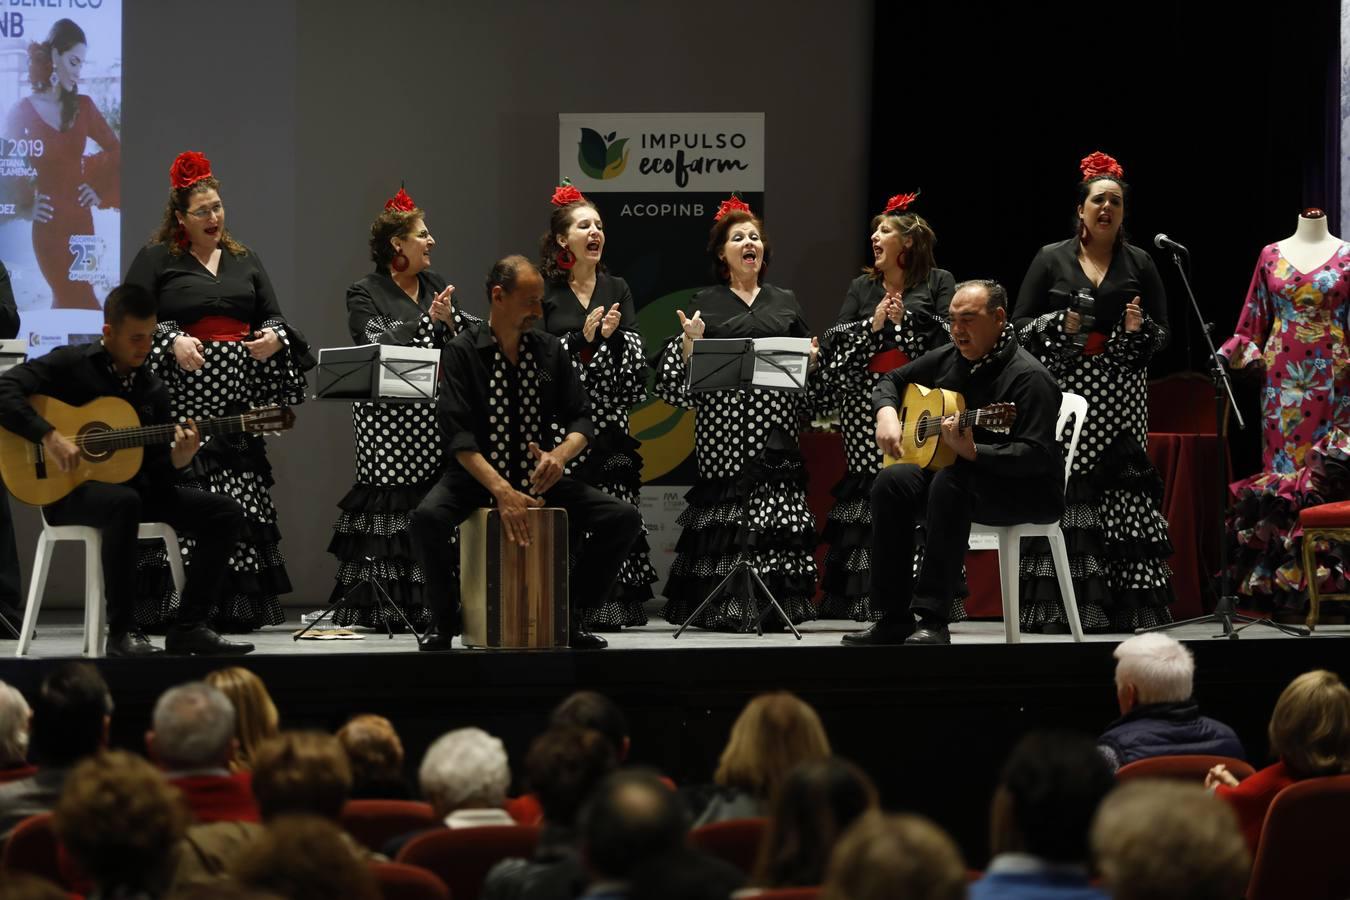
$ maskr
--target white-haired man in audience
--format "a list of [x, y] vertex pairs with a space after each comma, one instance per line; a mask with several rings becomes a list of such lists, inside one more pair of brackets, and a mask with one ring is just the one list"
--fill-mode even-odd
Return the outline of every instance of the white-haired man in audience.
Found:
[[148, 754], [165, 772], [168, 780], [181, 790], [196, 822], [259, 821], [260, 815], [252, 790], [250, 772], [231, 774], [230, 765], [237, 749], [235, 733], [236, 713], [231, 701], [218, 689], [204, 682], [190, 682], [164, 691], [153, 710], [152, 727], [145, 737]]
[[1118, 645], [1114, 652], [1117, 663], [1115, 679], [1121, 717], [1111, 724], [1098, 740], [1099, 748], [1114, 769], [1144, 758], [1168, 755], [1191, 754], [1219, 755], [1245, 759], [1244, 748], [1231, 727], [1201, 714], [1193, 697], [1194, 660], [1190, 651], [1174, 639], [1161, 633], [1147, 633], [1130, 638]]
[[442, 736], [427, 749], [419, 770], [419, 783], [423, 799], [432, 805], [436, 814], [450, 829], [497, 825], [514, 825], [515, 821], [503, 809], [510, 780], [508, 757], [501, 741], [481, 729], [472, 727], [454, 730]]
[[29, 777], [36, 773], [36, 768], [28, 763], [27, 759], [32, 712], [22, 693], [7, 683], [0, 681], [0, 783], [5, 783]]

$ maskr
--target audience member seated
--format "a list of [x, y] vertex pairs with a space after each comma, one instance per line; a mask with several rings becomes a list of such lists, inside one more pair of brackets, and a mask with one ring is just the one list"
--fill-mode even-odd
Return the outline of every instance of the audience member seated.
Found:
[[31, 733], [31, 750], [41, 769], [31, 776], [0, 785], [0, 843], [6, 840], [17, 824], [27, 817], [53, 810], [70, 771], [80, 760], [98, 753], [106, 747], [113, 705], [107, 686], [95, 667], [87, 663], [69, 662], [58, 665], [44, 678], [34, 703]]
[[[618, 764], [623, 765], [629, 760], [631, 749], [631, 739], [626, 718], [620, 707], [605, 695], [594, 691], [583, 690], [575, 692], [562, 701], [551, 713], [549, 726], [569, 726], [591, 729], [601, 734], [611, 745]], [[543, 820], [543, 812], [538, 799], [533, 793], [527, 793], [507, 801], [506, 809], [519, 824], [536, 825]], [[663, 775], [662, 780], [674, 791], [675, 783]]]
[[[285, 815], [310, 815], [337, 822], [351, 786], [351, 775], [346, 756], [334, 736], [315, 731], [286, 731], [260, 745], [255, 753], [251, 785], [263, 822], [268, 823]], [[235, 822], [219, 822], [188, 828], [174, 883], [175, 890], [216, 882], [225, 877], [232, 862], [262, 838], [264, 831], [257, 823]], [[357, 860], [384, 860], [383, 856], [373, 854], [345, 833], [339, 831], [350, 855]]]
[[1267, 811], [1276, 794], [1294, 782], [1313, 777], [1343, 774], [1350, 770], [1350, 692], [1335, 673], [1324, 670], [1315, 670], [1299, 676], [1290, 683], [1278, 698], [1268, 726], [1269, 748], [1277, 762], [1239, 782], [1223, 765], [1215, 766], [1207, 776], [1205, 784], [1231, 805], [1236, 814], [1249, 851], [1254, 858]]
[[26, 700], [16, 688], [0, 680], [0, 783], [6, 783], [30, 777], [36, 773], [36, 768], [28, 763], [27, 757], [32, 713]]
[[173, 852], [188, 823], [189, 816], [181, 796], [149, 762], [128, 752], [110, 750], [83, 760], [70, 771], [55, 810], [54, 823], [56, 834], [82, 873], [93, 881], [98, 898], [155, 898], [166, 896], [173, 871]]
[[510, 779], [508, 757], [501, 741], [479, 728], [462, 728], [447, 733], [433, 743], [424, 756], [419, 772], [419, 783], [423, 799], [432, 805], [436, 815], [450, 828], [463, 828], [517, 824], [503, 808]]
[[337, 733], [337, 738], [348, 758], [353, 778], [351, 799], [409, 800], [413, 798], [413, 793], [403, 771], [405, 757], [403, 745], [391, 722], [383, 716], [364, 714], [353, 717]]
[[1232, 810], [1198, 786], [1173, 781], [1141, 780], [1120, 785], [1102, 802], [1091, 830], [1091, 842], [1096, 863], [1110, 896], [1116, 900], [1235, 900], [1243, 895], [1248, 881], [1250, 860]]
[[714, 777], [716, 787], [707, 803], [699, 803], [695, 792], [689, 792], [692, 808], [702, 809], [693, 826], [697, 827], [721, 821], [767, 816], [770, 799], [791, 770], [800, 763], [828, 758], [831, 754], [830, 744], [818, 715], [813, 708], [790, 692], [777, 692], [760, 695], [750, 701], [734, 723]]
[[841, 835], [863, 814], [878, 809], [877, 793], [870, 779], [854, 765], [837, 757], [801, 763], [791, 771], [773, 798], [769, 827], [759, 853], [752, 882], [759, 887], [772, 888], [816, 886], [822, 884], [831, 852]]
[[970, 900], [1106, 900], [1106, 893], [1090, 885], [1089, 831], [1098, 806], [1114, 785], [1113, 773], [1090, 738], [1075, 735], [1049, 732], [1030, 734], [1017, 744], [1004, 768], [991, 805], [991, 861], [984, 877], [970, 886]]
[[260, 821], [259, 811], [252, 792], [250, 775], [246, 772], [231, 774], [230, 766], [237, 744], [235, 736], [235, 712], [228, 698], [220, 691], [204, 682], [190, 682], [170, 689], [160, 696], [153, 711], [152, 726], [145, 739], [149, 757], [164, 769], [167, 779], [182, 792], [195, 823], [207, 823], [225, 821]]
[[235, 880], [244, 887], [268, 892], [292, 900], [382, 900], [378, 885], [368, 866], [352, 854], [349, 839], [332, 821], [317, 816], [285, 815], [268, 820], [264, 837], [250, 845], [233, 863], [230, 870]]
[[1193, 696], [1194, 659], [1192, 653], [1175, 639], [1161, 633], [1148, 633], [1129, 638], [1117, 646], [1114, 652], [1117, 663], [1115, 675], [1118, 703], [1122, 715], [1099, 737], [1098, 746], [1114, 771], [1131, 762], [1155, 756], [1196, 754], [1225, 756], [1246, 760], [1243, 748], [1232, 727], [1201, 715]]
[[525, 759], [527, 782], [543, 808], [543, 825], [533, 858], [503, 860], [488, 873], [481, 897], [486, 900], [569, 900], [581, 894], [589, 879], [580, 857], [576, 831], [576, 820], [582, 805], [595, 787], [617, 764], [610, 740], [594, 730], [572, 726], [553, 726], [533, 741]]
[[252, 770], [254, 757], [259, 745], [279, 734], [279, 713], [262, 680], [249, 670], [241, 667], [229, 667], [209, 672], [203, 680], [222, 692], [232, 703], [236, 717], [236, 735], [238, 746], [231, 767], [233, 772]]
[[822, 900], [957, 900], [966, 897], [967, 874], [958, 848], [942, 830], [925, 818], [914, 815], [889, 815], [873, 812], [864, 815], [841, 838], [832, 855], [820, 896]]
[[634, 898], [652, 896], [658, 885], [652, 885], [678, 871], [681, 883], [691, 885], [709, 884], [725, 890], [719, 896], [726, 896], [744, 881], [744, 875], [725, 862], [685, 847], [688, 819], [680, 799], [654, 773], [641, 770], [622, 770], [609, 775], [596, 787], [580, 818], [582, 856], [590, 873], [591, 885], [583, 896], [589, 898]]

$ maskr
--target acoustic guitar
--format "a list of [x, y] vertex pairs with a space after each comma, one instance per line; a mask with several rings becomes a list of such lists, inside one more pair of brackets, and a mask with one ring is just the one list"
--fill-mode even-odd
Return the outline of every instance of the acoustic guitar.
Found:
[[[144, 446], [174, 441], [175, 424], [142, 426], [132, 405], [117, 397], [102, 397], [77, 407], [44, 395], [33, 395], [28, 398], [37, 413], [82, 451], [74, 469], [65, 473], [47, 457], [42, 445], [0, 428], [0, 478], [15, 497], [29, 505], [44, 506], [60, 499], [85, 482], [124, 483], [136, 475], [142, 464]], [[270, 407], [217, 418], [195, 420], [200, 436], [240, 433], [275, 433], [292, 428], [296, 414], [287, 407]]]
[[973, 427], [1000, 428], [1011, 426], [1017, 416], [1015, 404], [1005, 402], [995, 403], [977, 410], [966, 410], [964, 398], [958, 392], [941, 388], [935, 389], [910, 383], [897, 410], [901, 426], [901, 454], [897, 459], [886, 453], [883, 465], [906, 463], [934, 470], [947, 467], [957, 460], [955, 452], [941, 441], [941, 424], [944, 418], [955, 415], [963, 428]]

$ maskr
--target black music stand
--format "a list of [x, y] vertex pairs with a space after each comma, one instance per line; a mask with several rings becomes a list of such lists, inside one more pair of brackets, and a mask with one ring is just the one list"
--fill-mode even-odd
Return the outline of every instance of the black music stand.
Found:
[[[312, 399], [340, 402], [373, 402], [393, 404], [429, 404], [435, 402], [438, 380], [434, 373], [435, 361], [386, 360], [381, 357], [378, 344], [359, 348], [343, 348], [353, 351], [368, 351], [355, 358], [324, 360], [325, 351], [320, 351], [316, 393]], [[322, 614], [292, 637], [297, 641], [326, 619], [342, 610], [359, 606], [358, 593], [364, 586], [369, 589], [373, 604], [391, 639], [394, 635], [389, 611], [393, 612], [420, 644], [424, 638], [389, 595], [381, 579], [375, 576], [371, 566], [367, 565], [365, 575], [353, 583], [341, 597], [330, 596], [329, 604]], [[410, 387], [417, 395], [410, 397], [379, 397], [381, 367]], [[406, 376], [422, 372], [428, 368], [433, 368], [430, 392]], [[372, 563], [373, 559], [367, 555], [366, 564]]]
[[[805, 390], [810, 350], [793, 349], [782, 339], [702, 339], [694, 341], [689, 366], [689, 387], [692, 392], [731, 390], [773, 389], [799, 392]], [[743, 494], [742, 519], [738, 536], [738, 558], [732, 569], [678, 628], [673, 637], [677, 639], [715, 598], [724, 591], [752, 606], [764, 604], [755, 621], [757, 634], [763, 637], [765, 616], [775, 611], [798, 641], [803, 638], [747, 557], [750, 529], [749, 490]]]

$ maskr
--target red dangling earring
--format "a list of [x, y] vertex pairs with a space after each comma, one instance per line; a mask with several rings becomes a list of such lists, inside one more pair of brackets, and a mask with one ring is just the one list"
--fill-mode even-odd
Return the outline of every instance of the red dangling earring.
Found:
[[174, 241], [178, 248], [182, 249], [186, 249], [190, 243], [189, 239], [183, 226], [180, 224], [176, 226], [174, 234]]
[[395, 271], [401, 273], [407, 270], [410, 266], [410, 262], [406, 255], [400, 250], [395, 257], [391, 260], [390, 266]]
[[575, 258], [569, 249], [564, 247], [559, 250], [556, 256], [556, 261], [559, 268], [564, 271], [570, 270], [575, 265]]

